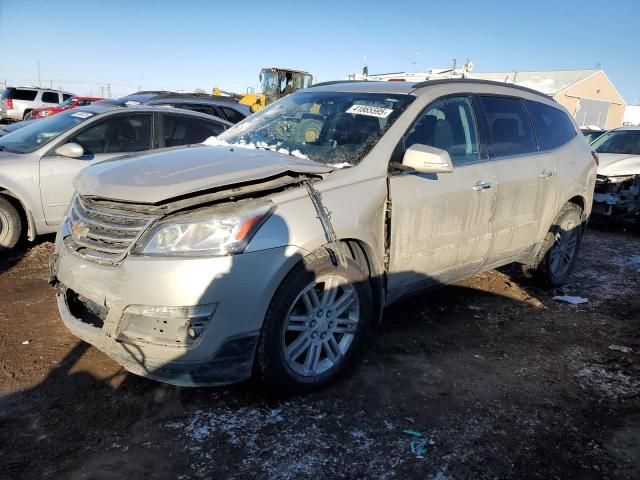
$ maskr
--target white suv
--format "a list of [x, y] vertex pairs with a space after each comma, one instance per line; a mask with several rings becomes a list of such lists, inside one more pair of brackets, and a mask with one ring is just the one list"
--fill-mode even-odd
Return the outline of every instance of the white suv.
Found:
[[450, 80], [419, 82], [346, 82], [321, 84], [290, 95], [254, 114], [204, 145], [175, 149], [100, 163], [83, 170], [73, 181], [77, 192], [59, 231], [51, 264], [61, 317], [72, 332], [124, 365], [131, 372], [178, 385], [214, 385], [243, 380], [255, 374], [287, 389], [307, 389], [327, 384], [350, 365], [385, 306], [419, 290], [451, 283], [476, 273], [513, 262], [523, 263], [526, 273], [553, 287], [563, 284], [574, 266], [585, 222], [591, 211], [597, 159], [567, 111], [548, 97], [528, 89], [487, 81]]
[[34, 87], [7, 87], [3, 92], [0, 101], [0, 115], [3, 120], [16, 121], [24, 120], [27, 114], [36, 108], [47, 107], [53, 107], [65, 101], [74, 95], [71, 93], [49, 89], [45, 89]]

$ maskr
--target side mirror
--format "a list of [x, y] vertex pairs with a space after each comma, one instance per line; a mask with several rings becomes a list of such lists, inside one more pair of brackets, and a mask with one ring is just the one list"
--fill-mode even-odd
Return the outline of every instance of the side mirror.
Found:
[[402, 165], [419, 173], [449, 173], [453, 171], [453, 166], [448, 151], [430, 146], [419, 144], [415, 144], [406, 150], [403, 158]]
[[58, 147], [55, 151], [55, 155], [62, 156], [72, 158], [79, 158], [83, 156], [85, 152], [82, 146], [76, 143], [68, 143]]

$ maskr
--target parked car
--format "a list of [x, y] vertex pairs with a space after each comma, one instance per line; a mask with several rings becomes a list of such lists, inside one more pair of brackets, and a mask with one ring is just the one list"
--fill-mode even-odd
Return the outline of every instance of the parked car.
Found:
[[250, 107], [240, 103], [231, 97], [223, 96], [217, 96], [202, 94], [163, 94], [146, 102], [146, 104], [179, 108], [200, 112], [224, 119], [235, 124], [252, 114]]
[[589, 143], [591, 143], [608, 131], [597, 127], [593, 126], [595, 127], [583, 127], [582, 126], [581, 131], [586, 138]]
[[252, 113], [249, 106], [239, 103], [238, 100], [228, 96], [215, 96], [206, 94], [186, 93], [181, 93], [162, 91], [143, 91], [113, 100], [105, 101], [112, 105], [125, 106], [152, 105], [180, 108], [207, 114], [216, 117], [224, 119], [232, 123], [237, 123], [247, 117]]
[[102, 163], [84, 170], [75, 180], [76, 196], [57, 235], [51, 281], [57, 285], [59, 312], [68, 329], [137, 374], [178, 385], [212, 385], [239, 381], [256, 374], [286, 389], [306, 389], [325, 385], [349, 367], [372, 326], [381, 318], [383, 307], [421, 289], [443, 285], [510, 262], [524, 263], [526, 271], [548, 286], [561, 286], [572, 270], [590, 210], [597, 162], [566, 109], [540, 93], [504, 83], [460, 79], [421, 82], [343, 82], [320, 84], [291, 95], [259, 111], [204, 146], [154, 153], [131, 159]]
[[640, 127], [622, 127], [608, 132], [593, 142], [592, 146], [598, 154], [600, 159], [597, 175], [594, 198], [593, 213], [600, 217], [612, 219], [616, 221], [640, 223]]
[[124, 154], [160, 148], [178, 146], [201, 142], [208, 137], [217, 135], [230, 126], [229, 122], [202, 114], [181, 110], [166, 111], [155, 107], [139, 107], [128, 109], [94, 104], [60, 113], [48, 119], [35, 121], [16, 131], [0, 137], [0, 250], [12, 249], [23, 234], [32, 240], [37, 235], [55, 231], [62, 218], [73, 193], [72, 177], [85, 167], [100, 161]]
[[26, 114], [26, 119], [39, 119], [46, 118], [62, 111], [79, 107], [87, 106], [97, 101], [105, 100], [104, 98], [98, 97], [86, 97], [74, 96], [69, 98], [55, 107], [37, 108]]
[[71, 93], [49, 89], [45, 89], [34, 87], [6, 87], [0, 98], [0, 115], [4, 121], [20, 121], [25, 119], [33, 109], [45, 107], [53, 107], [67, 100], [73, 96]]
[[9, 123], [0, 125], [0, 137], [6, 135], [10, 133], [26, 126], [34, 122], [36, 120], [22, 120], [24, 121]]

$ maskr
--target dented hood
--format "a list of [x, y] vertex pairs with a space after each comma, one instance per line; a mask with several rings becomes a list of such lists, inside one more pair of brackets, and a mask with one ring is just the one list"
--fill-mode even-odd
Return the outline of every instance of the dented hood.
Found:
[[597, 172], [599, 175], [610, 176], [616, 176], [640, 174], [640, 156], [636, 155], [604, 153], [598, 154], [599, 160], [599, 166]]
[[84, 196], [96, 196], [104, 198], [151, 204], [193, 193], [231, 185], [257, 181], [289, 173], [315, 175], [327, 173], [333, 170], [330, 166], [267, 150], [217, 146], [203, 146], [199, 145], [101, 162], [89, 167], [76, 176], [73, 183], [77, 191]]

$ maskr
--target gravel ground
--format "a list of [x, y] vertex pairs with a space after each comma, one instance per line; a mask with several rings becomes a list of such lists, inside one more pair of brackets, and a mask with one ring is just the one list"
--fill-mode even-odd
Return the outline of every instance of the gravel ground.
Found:
[[[0, 262], [0, 479], [53, 479], [330, 478], [539, 478], [640, 479], [640, 237], [622, 231], [587, 231], [576, 271], [562, 291], [543, 291], [526, 282], [514, 267], [488, 272], [436, 292], [424, 294], [388, 308], [378, 334], [353, 372], [331, 388], [304, 396], [282, 396], [253, 381], [229, 388], [189, 389], [164, 385], [128, 374], [106, 356], [69, 334], [59, 319], [52, 288], [47, 285], [46, 259], [52, 248], [50, 237]], [[557, 293], [585, 296], [590, 302], [576, 306], [552, 301]]]

